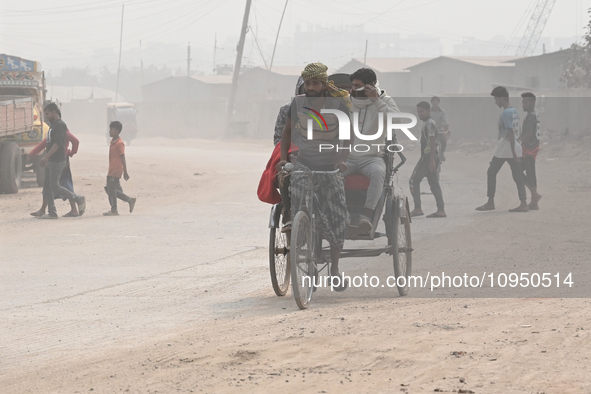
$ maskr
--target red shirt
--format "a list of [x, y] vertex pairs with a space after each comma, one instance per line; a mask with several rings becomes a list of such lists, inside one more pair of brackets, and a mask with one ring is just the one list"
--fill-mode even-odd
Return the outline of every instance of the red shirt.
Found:
[[109, 153], [109, 168], [107, 176], [111, 177], [120, 178], [122, 177], [124, 171], [123, 166], [123, 161], [122, 157], [125, 152], [125, 146], [123, 141], [120, 137], [115, 140], [111, 141]]
[[[68, 156], [72, 157], [73, 155], [77, 153], [79, 145], [79, 140], [72, 134], [67, 129], [66, 138], [67, 144], [66, 148], [66, 152]], [[46, 148], [47, 143], [47, 139], [44, 139], [32, 149], [28, 156], [32, 157], [37, 156], [40, 152]], [[72, 145], [72, 150], [69, 149], [70, 142]]]

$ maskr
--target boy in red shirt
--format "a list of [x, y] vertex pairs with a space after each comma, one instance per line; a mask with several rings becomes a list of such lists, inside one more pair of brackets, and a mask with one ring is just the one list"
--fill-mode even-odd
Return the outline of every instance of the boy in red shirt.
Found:
[[120, 182], [121, 175], [126, 181], [130, 178], [127, 169], [125, 157], [125, 146], [123, 140], [119, 137], [122, 130], [122, 124], [118, 121], [114, 121], [110, 123], [109, 134], [112, 139], [110, 144], [109, 157], [109, 168], [107, 176], [107, 182], [105, 189], [112, 209], [102, 215], [107, 216], [118, 216], [117, 203], [118, 198], [128, 203], [130, 214], [133, 210], [136, 202], [136, 198], [131, 198], [124, 194]]

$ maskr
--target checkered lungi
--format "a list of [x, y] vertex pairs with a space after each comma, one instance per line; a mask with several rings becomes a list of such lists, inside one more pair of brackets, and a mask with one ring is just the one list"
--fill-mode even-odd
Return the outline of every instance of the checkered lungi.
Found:
[[[315, 195], [317, 196], [317, 202], [315, 202], [316, 212], [318, 213], [317, 222], [322, 233], [323, 238], [327, 240], [331, 246], [343, 249], [346, 232], [350, 219], [346, 204], [343, 178], [341, 174], [314, 174]], [[291, 196], [292, 218], [300, 209], [300, 207], [306, 203], [305, 198], [308, 182], [308, 176], [303, 173], [292, 173], [291, 178]], [[307, 171], [309, 168], [298, 162], [294, 167], [294, 172], [299, 171]]]

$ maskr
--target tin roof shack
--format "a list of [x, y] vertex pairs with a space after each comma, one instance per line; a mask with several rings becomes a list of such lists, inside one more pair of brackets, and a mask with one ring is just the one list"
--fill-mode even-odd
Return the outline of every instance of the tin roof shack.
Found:
[[516, 86], [520, 86], [526, 89], [547, 90], [557, 90], [563, 88], [565, 84], [560, 80], [567, 61], [572, 52], [571, 48], [555, 52], [512, 60], [511, 62], [515, 64], [513, 80]]
[[143, 102], [166, 102], [189, 101], [199, 101], [211, 99], [212, 97], [219, 98], [226, 98], [229, 96], [232, 77], [229, 75], [205, 75], [203, 76], [173, 76], [142, 86], [142, 96]]
[[232, 123], [231, 135], [235, 137], [267, 138], [272, 139], [274, 127], [280, 107], [289, 102], [294, 97], [296, 84], [305, 66], [274, 66], [271, 72], [261, 67], [255, 67], [247, 70], [240, 74]]
[[274, 66], [271, 72], [262, 67], [254, 67], [241, 73], [237, 91], [237, 99], [245, 99], [259, 98], [269, 100], [277, 100], [288, 101], [294, 96], [296, 83], [304, 68], [303, 66]]
[[193, 137], [198, 138], [216, 138], [222, 135], [225, 116], [225, 106], [230, 93], [232, 75], [211, 75], [209, 76], [174, 76], [142, 86], [142, 92], [143, 102], [137, 104], [138, 116], [138, 127], [142, 135], [151, 136], [163, 136], [175, 138]]
[[513, 61], [516, 57], [456, 57], [440, 56], [440, 57], [408, 67], [410, 74], [410, 96], [425, 96], [447, 94], [461, 94], [484, 93], [489, 94], [494, 85], [513, 85], [513, 74], [515, 65]]
[[426, 62], [430, 58], [368, 58], [364, 64], [363, 59], [358, 58], [354, 58], [336, 71], [338, 72], [351, 74], [361, 68], [369, 68], [375, 71], [380, 85], [390, 96], [397, 97], [406, 97], [411, 95], [410, 74], [408, 68]]

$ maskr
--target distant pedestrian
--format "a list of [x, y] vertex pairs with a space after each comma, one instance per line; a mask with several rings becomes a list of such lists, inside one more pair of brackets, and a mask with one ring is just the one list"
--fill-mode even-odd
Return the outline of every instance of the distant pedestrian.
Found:
[[430, 103], [423, 101], [417, 104], [417, 114], [424, 124], [422, 129], [420, 142], [421, 146], [421, 156], [409, 180], [411, 193], [414, 201], [414, 208], [410, 215], [413, 216], [420, 216], [424, 215], [421, 205], [420, 188], [420, 183], [426, 176], [432, 193], [436, 200], [437, 210], [436, 212], [427, 216], [427, 218], [442, 218], [446, 217], [442, 192], [439, 182], [438, 171], [440, 164], [437, 148], [437, 129], [435, 121], [430, 116]]
[[530, 210], [539, 210], [538, 203], [542, 196], [537, 191], [536, 162], [536, 158], [539, 151], [539, 121], [538, 116], [535, 111], [536, 96], [530, 92], [526, 92], [521, 95], [523, 109], [527, 114], [524, 120], [520, 139], [522, 144], [522, 151], [523, 155], [522, 162], [525, 184], [531, 192], [531, 201], [528, 206]]
[[498, 123], [498, 143], [489, 167], [487, 174], [487, 193], [488, 199], [487, 203], [475, 209], [481, 211], [495, 210], [494, 198], [496, 190], [496, 178], [497, 174], [505, 162], [508, 162], [511, 168], [513, 178], [516, 184], [521, 205], [508, 211], [513, 212], [528, 212], [528, 206], [526, 202], [526, 193], [521, 162], [522, 152], [522, 148], [519, 139], [520, 120], [518, 111], [511, 106], [507, 89], [501, 86], [494, 88], [491, 94], [494, 98], [496, 105], [503, 110]]
[[431, 117], [435, 122], [437, 127], [437, 136], [439, 147], [439, 157], [442, 162], [446, 160], [444, 153], [446, 149], [447, 143], [450, 136], [449, 125], [446, 112], [440, 107], [440, 98], [436, 96], [431, 98], [431, 109], [430, 113]]
[[125, 146], [123, 141], [120, 136], [122, 129], [122, 124], [118, 121], [114, 121], [110, 123], [109, 135], [112, 139], [110, 144], [109, 157], [109, 167], [105, 189], [112, 209], [102, 215], [107, 216], [115, 216], [119, 215], [117, 205], [117, 198], [129, 204], [129, 212], [132, 213], [136, 202], [136, 198], [131, 198], [124, 194], [120, 182], [122, 175], [126, 182], [130, 178], [127, 169], [125, 157]]
[[45, 107], [44, 112], [45, 117], [50, 123], [46, 145], [46, 154], [40, 161], [40, 166], [45, 167], [45, 179], [44, 183], [45, 197], [48, 207], [48, 213], [38, 217], [40, 219], [58, 219], [54, 197], [55, 193], [65, 197], [70, 201], [71, 206], [77, 205], [77, 214], [81, 216], [85, 213], [86, 205], [85, 196], [77, 195], [59, 184], [62, 173], [67, 163], [67, 154], [66, 150], [67, 142], [67, 126], [61, 118], [61, 114], [59, 109], [55, 103], [50, 103]]

